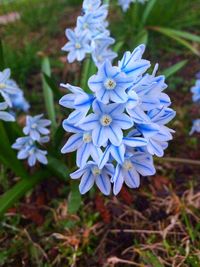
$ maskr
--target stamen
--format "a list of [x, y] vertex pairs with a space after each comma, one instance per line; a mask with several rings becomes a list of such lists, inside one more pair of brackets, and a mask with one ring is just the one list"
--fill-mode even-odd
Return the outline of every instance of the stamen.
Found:
[[133, 166], [130, 160], [125, 160], [123, 166], [124, 169], [127, 170], [127, 171], [132, 169], [133, 167]]
[[104, 85], [107, 90], [111, 90], [115, 89], [116, 85], [115, 79], [114, 81], [112, 78], [109, 78], [105, 80], [107, 81], [104, 82]]
[[92, 174], [95, 176], [100, 175], [101, 174], [101, 170], [97, 167], [94, 167], [92, 170]]
[[88, 23], [84, 23], [83, 26], [84, 29], [88, 29]]
[[0, 83], [0, 89], [6, 88], [4, 87], [7, 86], [3, 83]]
[[32, 130], [33, 129], [36, 129], [37, 128], [37, 124], [35, 123], [31, 125]]
[[106, 114], [107, 115], [104, 115], [102, 116], [100, 121], [103, 126], [108, 126], [112, 123], [112, 119], [111, 116], [110, 116]]
[[77, 49], [80, 49], [81, 47], [81, 45], [78, 41], [75, 45], [76, 50]]
[[83, 142], [86, 143], [90, 143], [92, 140], [92, 138], [90, 134], [88, 133], [84, 133], [83, 138]]

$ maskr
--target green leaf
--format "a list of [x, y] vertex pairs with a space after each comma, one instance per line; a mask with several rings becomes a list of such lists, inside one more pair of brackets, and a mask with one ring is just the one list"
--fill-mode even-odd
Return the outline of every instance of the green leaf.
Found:
[[90, 72], [92, 61], [90, 57], [86, 58], [83, 64], [83, 67], [81, 81], [81, 87], [85, 92], [90, 93], [91, 93], [91, 92], [88, 87], [88, 80], [90, 76]]
[[11, 144], [9, 140], [8, 135], [4, 127], [4, 125], [1, 121], [0, 124], [0, 135], [1, 139], [0, 146], [0, 160], [17, 175], [22, 178], [27, 176], [27, 172], [26, 172], [22, 163], [17, 159], [16, 154], [12, 148], [11, 149]]
[[69, 195], [68, 202], [68, 212], [72, 214], [76, 213], [79, 209], [81, 205], [81, 197], [80, 193], [78, 189], [78, 186], [76, 182], [73, 182], [71, 185], [71, 191]]
[[200, 36], [184, 31], [176, 30], [173, 29], [160, 27], [163, 31], [163, 29], [166, 31], [170, 34], [174, 35], [178, 37], [180, 37], [184, 39], [190, 40], [191, 41], [200, 43]]
[[188, 60], [183, 60], [166, 69], [162, 72], [165, 77], [167, 78], [173, 75], [180, 70], [187, 64]]
[[166, 28], [160, 27], [151, 27], [153, 26], [149, 27], [149, 29], [151, 29], [155, 31], [159, 32], [171, 38], [172, 39], [176, 40], [176, 41], [187, 48], [195, 54], [195, 55], [200, 56], [200, 53], [192, 44], [180, 37], [175, 34], [170, 30]]
[[153, 8], [157, 1], [158, 0], [149, 0], [147, 4], [142, 17], [141, 22], [142, 25], [146, 25], [145, 24], [149, 16], [150, 15]]
[[148, 31], [144, 29], [145, 30], [140, 31], [138, 34], [138, 36], [137, 34], [134, 41], [134, 45], [135, 47], [141, 44], [147, 44], [148, 42]]
[[[46, 108], [48, 115], [48, 116], [52, 123], [52, 128], [55, 129], [56, 127], [56, 120], [55, 109], [54, 104], [53, 93], [51, 89], [46, 81], [43, 76], [42, 78], [43, 88], [45, 102]], [[42, 62], [42, 73], [43, 73], [50, 77], [51, 73], [49, 58], [45, 57]]]
[[0, 71], [4, 70], [5, 68], [5, 63], [4, 59], [3, 46], [2, 40], [0, 38]]
[[120, 41], [116, 43], [113, 48], [113, 51], [117, 53], [120, 51], [124, 44], [124, 42], [122, 41]]
[[49, 175], [49, 173], [44, 171], [42, 171], [32, 176], [30, 175], [23, 179], [22, 179], [15, 185], [9, 190], [0, 197], [0, 217], [22, 197], [30, 190], [39, 183], [43, 180], [47, 178]]
[[58, 88], [58, 86], [56, 84], [55, 80], [51, 77], [44, 73], [43, 72], [43, 77], [45, 81], [51, 89], [56, 97], [59, 99], [63, 96], [62, 95]]
[[48, 163], [47, 168], [62, 180], [63, 180], [65, 183], [69, 175], [69, 170], [65, 164], [61, 161], [56, 158], [53, 158], [55, 157], [49, 155], [48, 158]]
[[142, 255], [142, 259], [143, 257], [144, 262], [151, 266], [158, 267], [164, 267], [164, 265], [158, 260], [157, 256], [155, 256], [152, 252], [148, 251], [147, 252], [143, 252]]

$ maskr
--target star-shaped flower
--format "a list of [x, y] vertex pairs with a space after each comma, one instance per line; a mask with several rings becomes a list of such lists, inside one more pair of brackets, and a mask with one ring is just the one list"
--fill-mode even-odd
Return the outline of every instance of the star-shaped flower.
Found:
[[88, 115], [82, 122], [80, 126], [82, 129], [92, 132], [92, 139], [94, 144], [99, 147], [105, 144], [109, 140], [113, 145], [118, 146], [122, 143], [123, 135], [122, 129], [130, 129], [133, 125], [132, 119], [124, 113], [124, 106], [122, 103], [121, 105], [116, 103], [105, 105], [97, 100], [93, 104], [94, 113]]
[[95, 183], [102, 193], [106, 195], [109, 195], [111, 190], [111, 185], [110, 178], [113, 176], [114, 172], [114, 166], [111, 164], [106, 164], [103, 169], [99, 169], [99, 168], [95, 162], [90, 161], [82, 168], [81, 168], [70, 175], [72, 179], [77, 179], [81, 177], [81, 182], [79, 186], [80, 194], [84, 194], [89, 191], [94, 184]]
[[126, 76], [123, 72], [120, 71], [118, 67], [114, 67], [112, 66], [110, 61], [107, 60], [99, 67], [97, 75], [93, 75], [89, 80], [88, 83], [89, 87], [95, 94], [98, 100], [106, 104], [110, 101], [112, 101], [116, 103], [123, 103], [127, 101], [128, 97], [126, 91], [127, 88], [132, 84], [132, 80], [131, 78]]

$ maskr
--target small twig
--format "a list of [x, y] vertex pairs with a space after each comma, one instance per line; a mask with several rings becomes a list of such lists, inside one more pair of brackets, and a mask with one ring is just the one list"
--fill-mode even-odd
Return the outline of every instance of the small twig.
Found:
[[195, 160], [180, 158], [167, 157], [163, 157], [163, 158], [156, 159], [159, 161], [167, 161], [177, 163], [187, 164], [196, 165], [200, 166], [200, 162], [199, 160]]
[[[163, 233], [162, 231], [154, 230], [144, 230], [140, 229], [142, 230], [138, 229], [134, 230], [130, 229], [121, 229], [123, 230], [117, 229], [112, 229], [108, 232], [113, 233], [137, 233], [152, 234], [160, 234], [162, 237]], [[175, 234], [184, 235], [184, 233], [180, 232], [170, 232], [167, 234], [173, 234], [171, 235]]]

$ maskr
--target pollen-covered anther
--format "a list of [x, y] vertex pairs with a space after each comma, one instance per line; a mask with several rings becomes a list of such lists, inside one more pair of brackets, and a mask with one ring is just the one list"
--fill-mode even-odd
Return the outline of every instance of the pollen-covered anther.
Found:
[[111, 90], [115, 89], [116, 85], [115, 79], [114, 81], [112, 78], [109, 78], [105, 80], [107, 81], [104, 82], [104, 85], [107, 90]]
[[107, 115], [104, 115], [102, 116], [100, 121], [103, 126], [108, 126], [112, 123], [112, 119], [111, 116], [110, 116], [106, 114]]
[[95, 166], [92, 170], [92, 174], [95, 176], [100, 175], [101, 174], [101, 170], [97, 167]]
[[78, 41], [75, 45], [76, 49], [80, 49], [81, 47], [81, 45]]
[[1, 89], [5, 88], [5, 84], [4, 83], [0, 83], [0, 89]]
[[86, 143], [90, 143], [92, 140], [92, 136], [88, 133], [84, 133], [83, 138], [83, 142]]
[[133, 166], [130, 160], [125, 160], [123, 166], [124, 169], [127, 170], [127, 171], [132, 169], [133, 167]]

